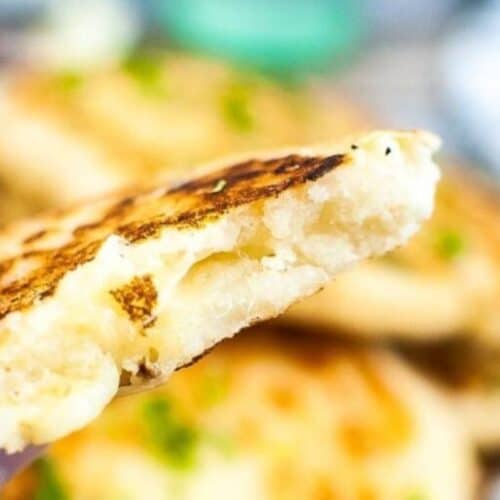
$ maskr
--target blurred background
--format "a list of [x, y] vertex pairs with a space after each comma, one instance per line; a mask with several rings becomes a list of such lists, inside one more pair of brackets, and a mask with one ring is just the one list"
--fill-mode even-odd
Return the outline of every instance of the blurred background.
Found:
[[3, 64], [21, 61], [39, 65], [81, 70], [120, 60], [139, 47], [149, 46], [174, 47], [212, 56], [266, 72], [287, 81], [321, 78], [351, 97], [386, 126], [431, 128], [443, 136], [448, 149], [479, 161], [482, 166], [499, 170], [499, 146], [496, 136], [500, 126], [500, 60], [498, 56], [500, 15], [499, 2], [494, 0], [425, 0], [417, 2], [409, 0], [319, 0], [315, 2], [199, 0], [183, 0], [176, 2], [145, 0], [62, 1], [52, 0], [0, 0], [0, 56]]
[[500, 177], [500, 0], [0, 0], [0, 224], [42, 210], [135, 184], [150, 184], [155, 178], [181, 178], [198, 163], [238, 151], [328, 141], [369, 128], [427, 128], [439, 134], [445, 143], [439, 161], [445, 167], [433, 218], [407, 247], [353, 270], [272, 325], [266, 325], [218, 349], [199, 364], [175, 374], [167, 386], [151, 394], [117, 400], [94, 425], [57, 444], [2, 492], [6, 500], [262, 499], [435, 500], [500, 499], [500, 219], [498, 186]]

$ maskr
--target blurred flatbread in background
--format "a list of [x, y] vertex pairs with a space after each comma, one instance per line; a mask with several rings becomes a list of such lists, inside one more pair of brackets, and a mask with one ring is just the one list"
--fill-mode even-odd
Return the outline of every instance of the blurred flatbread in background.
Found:
[[389, 351], [307, 335], [302, 336], [255, 329], [217, 347], [211, 354], [195, 365], [174, 375], [168, 385], [149, 393], [116, 400], [99, 419], [84, 430], [56, 444], [49, 452], [49, 456], [9, 484], [4, 493], [4, 500], [29, 500], [45, 486], [48, 475], [71, 500], [114, 498], [165, 500], [181, 495], [185, 499], [237, 498], [241, 500], [353, 499], [395, 500], [421, 498], [428, 500], [471, 500], [478, 482], [474, 454], [445, 398]]
[[123, 63], [121, 67], [84, 73], [32, 73], [19, 71], [8, 76], [0, 94], [0, 175], [17, 192], [46, 206], [56, 206], [119, 188], [132, 182], [142, 182], [159, 173], [184, 171], [197, 162], [211, 160], [225, 154], [272, 147], [300, 145], [329, 140], [369, 126], [358, 110], [342, 99], [331, 95], [322, 100], [309, 88], [292, 89], [257, 75], [237, 70], [220, 62], [175, 54], [167, 54], [153, 57], [145, 55], [133, 57]]
[[402, 348], [404, 354], [419, 370], [436, 383], [450, 395], [455, 407], [456, 415], [461, 418], [472, 440], [484, 451], [498, 453], [500, 446], [500, 350], [487, 348], [472, 341], [464, 338], [445, 342], [440, 344], [423, 346], [407, 345]]
[[438, 188], [435, 211], [432, 218], [408, 244], [380, 259], [368, 262], [341, 276], [321, 293], [294, 306], [282, 319], [298, 325], [316, 325], [327, 331], [350, 333], [372, 338], [392, 337], [428, 341], [434, 341], [465, 333], [489, 345], [500, 346], [500, 204], [498, 194], [493, 190], [489, 191], [470, 173], [456, 169], [447, 169]]
[[4, 224], [20, 218], [30, 213], [36, 211], [37, 206], [30, 206], [26, 199], [22, 199], [18, 196], [12, 193], [10, 189], [3, 185], [0, 178], [0, 227]]

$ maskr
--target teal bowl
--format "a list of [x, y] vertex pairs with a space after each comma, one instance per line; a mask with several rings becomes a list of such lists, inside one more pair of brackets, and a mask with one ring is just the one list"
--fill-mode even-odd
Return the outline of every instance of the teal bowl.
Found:
[[356, 48], [363, 32], [362, 0], [267, 0], [178, 0], [174, 2], [164, 1], [152, 2], [156, 18], [173, 42], [181, 47], [229, 59], [243, 64], [278, 73], [303, 73], [338, 65], [348, 58]]

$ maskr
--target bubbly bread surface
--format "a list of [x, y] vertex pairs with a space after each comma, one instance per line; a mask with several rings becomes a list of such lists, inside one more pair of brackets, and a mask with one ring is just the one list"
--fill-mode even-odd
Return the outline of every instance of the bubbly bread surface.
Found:
[[[473, 451], [445, 398], [390, 352], [313, 336], [254, 329], [224, 343], [194, 366], [173, 375], [168, 384], [152, 392], [115, 400], [99, 419], [82, 431], [56, 444], [48, 453], [51, 469], [69, 500], [120, 498], [150, 500], [236, 498], [244, 500], [347, 499], [399, 500], [410, 498], [425, 498], [429, 500], [469, 500], [474, 497], [476, 473]], [[43, 472], [38, 464], [7, 487], [7, 500], [29, 499], [43, 488]]]
[[0, 447], [14, 452], [29, 444], [55, 440], [93, 420], [120, 388], [125, 391], [160, 383], [174, 370], [188, 363], [218, 342], [250, 324], [279, 314], [294, 302], [317, 291], [336, 273], [364, 258], [383, 253], [405, 242], [431, 214], [438, 169], [430, 157], [439, 144], [435, 136], [422, 132], [372, 132], [335, 145], [253, 155], [250, 159], [225, 162], [202, 169], [204, 173], [175, 186], [153, 188], [124, 197], [99, 200], [65, 211], [45, 215], [8, 226], [0, 237]]

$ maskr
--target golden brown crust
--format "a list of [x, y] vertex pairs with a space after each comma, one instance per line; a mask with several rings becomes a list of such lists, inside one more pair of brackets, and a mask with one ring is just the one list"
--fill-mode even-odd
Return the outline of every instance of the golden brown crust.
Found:
[[120, 306], [127, 314], [131, 321], [140, 323], [144, 329], [153, 325], [155, 321], [153, 314], [153, 310], [156, 304], [158, 295], [157, 291], [150, 275], [135, 277], [128, 283], [121, 287], [110, 291], [111, 294]]
[[[180, 229], [198, 226], [221, 216], [229, 210], [249, 203], [274, 197], [286, 190], [317, 179], [348, 160], [345, 155], [334, 155], [326, 157], [312, 157], [296, 155], [289, 156], [266, 160], [254, 159], [220, 169], [174, 188], [169, 187], [145, 191], [110, 202], [105, 210], [102, 203], [96, 202], [95, 212], [100, 212], [77, 225], [72, 231], [65, 229], [63, 223], [94, 206], [90, 205], [40, 218], [34, 233], [21, 235], [16, 225], [6, 228], [6, 239], [23, 250], [17, 255], [7, 255], [0, 262], [0, 319], [11, 313], [31, 306], [35, 303], [52, 295], [61, 279], [69, 272], [94, 259], [103, 242], [113, 234], [121, 236], [131, 243], [157, 237], [162, 229], [169, 227]], [[59, 236], [65, 237], [65, 242], [53, 245], [47, 244], [46, 238]]]

